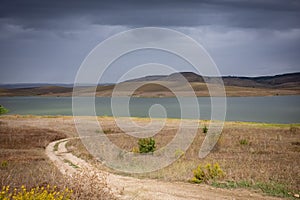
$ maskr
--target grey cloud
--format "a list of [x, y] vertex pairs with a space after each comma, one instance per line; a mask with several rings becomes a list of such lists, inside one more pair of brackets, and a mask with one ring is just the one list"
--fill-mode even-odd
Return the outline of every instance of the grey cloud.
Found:
[[[184, 32], [204, 45], [217, 63], [222, 73], [226, 75], [263, 75], [299, 71], [299, 65], [300, 39], [299, 35], [300, 25], [300, 1], [288, 0], [243, 0], [144, 0], [135, 0], [87, 1], [71, 0], [51, 1], [29, 0], [2, 0], [0, 6], [0, 69], [6, 73], [0, 73], [0, 82], [72, 82], [80, 64], [88, 53], [100, 42], [116, 33], [135, 27], [152, 26], [167, 27]], [[106, 81], [112, 80], [115, 73], [119, 73], [122, 69], [114, 70]], [[138, 56], [139, 65], [144, 60]], [[126, 63], [119, 66], [124, 68]], [[131, 63], [127, 63], [128, 69]]]
[[300, 5], [299, 1], [289, 0], [285, 1], [277, 0], [258, 1], [258, 0], [249, 1], [227, 0], [208, 0], [204, 1], [190, 0], [185, 1], [177, 0], [170, 1], [162, 0], [152, 0], [146, 1], [136, 0], [118, 1], [114, 0], [110, 1], [73, 1], [69, 0], [59, 1], [42, 1], [34, 0], [24, 1], [20, 0], [16, 1], [11, 1], [7, 0], [2, 2], [0, 9], [0, 17], [3, 18], [13, 19], [15, 23], [19, 23], [26, 27], [43, 28], [60, 28], [62, 29], [74, 26], [76, 27], [76, 23], [65, 23], [64, 19], [70, 19], [67, 21], [87, 19], [86, 23], [92, 23], [104, 25], [121, 25], [137, 27], [140, 26], [190, 26], [213, 25], [221, 25], [237, 27], [252, 28], [280, 29], [291, 28], [300, 28], [300, 23]]

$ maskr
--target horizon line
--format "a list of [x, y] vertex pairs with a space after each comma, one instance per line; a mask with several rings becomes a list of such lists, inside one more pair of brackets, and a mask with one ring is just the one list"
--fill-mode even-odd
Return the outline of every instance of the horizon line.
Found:
[[[272, 77], [285, 75], [296, 74], [300, 73], [300, 71], [296, 71], [298, 72], [289, 72], [277, 74], [261, 75], [252, 76], [240, 75], [221, 75], [221, 78], [227, 77], [240, 78], [253, 78]], [[68, 83], [62, 82], [15, 82], [11, 83], [0, 83], [0, 85], [13, 85], [32, 84], [45, 84], [49, 85], [53, 84], [55, 85], [59, 84], [64, 85], [74, 85], [74, 82], [66, 82]], [[193, 73], [200, 76], [205, 77], [219, 77], [217, 76], [204, 76], [196, 73], [192, 71], [181, 71], [179, 72], [175, 72], [170, 74], [162, 75], [152, 75], [144, 76], [133, 78], [126, 80], [122, 81], [122, 82], [127, 81], [143, 78], [147, 77], [156, 76], [167, 76], [178, 73]], [[110, 85], [120, 83], [120, 82], [113, 82], [109, 83], [98, 83], [97, 85]], [[83, 84], [91, 85], [95, 85], [94, 83], [85, 83]]]

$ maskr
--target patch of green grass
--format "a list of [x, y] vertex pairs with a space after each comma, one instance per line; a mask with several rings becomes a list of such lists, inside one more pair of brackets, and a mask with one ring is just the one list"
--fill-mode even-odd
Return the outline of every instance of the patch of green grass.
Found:
[[108, 129], [104, 129], [103, 132], [105, 134], [109, 134], [113, 133], [113, 130], [109, 128]]
[[239, 140], [240, 145], [248, 145], [249, 143], [247, 139], [243, 139]]
[[62, 160], [66, 163], [70, 164], [68, 165], [76, 169], [80, 167], [77, 165], [76, 165], [69, 160], [67, 159]]
[[55, 143], [54, 148], [53, 146], [53, 151], [58, 151], [58, 147], [60, 143], [65, 142], [65, 141], [66, 140]]
[[206, 125], [205, 125], [202, 130], [205, 135], [208, 131], [208, 129]]
[[289, 128], [291, 126], [296, 127], [300, 127], [300, 124], [299, 123], [291, 124], [284, 124], [268, 123], [254, 122], [250, 122], [234, 121], [236, 122], [232, 121], [228, 121], [224, 124], [226, 125], [227, 124], [234, 124], [239, 125], [237, 124], [244, 125], [250, 125], [257, 126], [262, 128], [266, 127], [267, 128], [273, 127], [284, 128]]
[[9, 110], [5, 108], [1, 105], [0, 106], [0, 115], [5, 114], [9, 111]]
[[0, 169], [7, 169], [8, 167], [8, 161], [7, 160], [3, 160], [0, 165]]
[[218, 188], [224, 188], [228, 189], [237, 188], [242, 188], [251, 189], [260, 190], [264, 193], [271, 196], [280, 197], [288, 197], [292, 198], [293, 196], [293, 192], [288, 190], [286, 186], [282, 184], [278, 183], [271, 182], [267, 183], [260, 182], [252, 183], [248, 181], [244, 180], [245, 181], [233, 182], [235, 181], [219, 182], [213, 182], [211, 185]]
[[63, 115], [44, 115], [43, 118], [59, 118], [63, 117]]
[[58, 151], [58, 147], [60, 143], [61, 142], [58, 142], [54, 145], [53, 150], [54, 151]]

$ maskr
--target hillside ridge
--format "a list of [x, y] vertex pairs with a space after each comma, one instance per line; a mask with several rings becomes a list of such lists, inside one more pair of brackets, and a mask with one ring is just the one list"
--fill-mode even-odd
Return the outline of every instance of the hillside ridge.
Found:
[[[167, 88], [171, 88], [181, 92], [180, 95], [184, 96], [188, 95], [185, 91], [191, 86], [197, 96], [210, 96], [206, 84], [220, 84], [220, 77], [202, 76], [192, 72], [180, 72], [167, 75], [160, 75], [148, 76], [129, 80], [116, 84], [97, 85], [96, 96], [104, 96], [109, 97], [116, 86], [121, 89], [119, 95], [129, 95], [125, 92], [134, 87], [138, 84], [143, 86], [136, 89], [132, 96], [141, 97], [169, 97], [174, 96], [174, 93]], [[237, 76], [223, 76], [222, 78], [226, 91], [226, 96], [263, 96], [286, 95], [300, 95], [300, 72], [293, 73], [270, 76], [249, 77]], [[10, 84], [8, 88], [0, 85], [0, 96], [72, 96], [73, 87], [67, 83], [64, 87], [62, 84], [41, 84], [36, 86], [33, 84], [27, 84], [28, 87], [21, 87], [21, 84], [16, 84], [17, 86]], [[94, 95], [93, 86], [80, 86], [80, 95], [87, 96]]]

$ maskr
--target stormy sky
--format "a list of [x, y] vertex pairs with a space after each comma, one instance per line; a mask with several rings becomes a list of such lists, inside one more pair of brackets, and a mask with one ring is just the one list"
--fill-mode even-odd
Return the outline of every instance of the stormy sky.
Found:
[[[63, 0], [59, 1], [21, 0], [2, 0], [0, 4], [0, 83], [73, 83], [80, 65], [89, 52], [99, 43], [117, 33], [134, 28], [147, 27], [164, 27], [179, 31], [191, 37], [202, 45], [206, 49], [217, 65], [222, 75], [237, 75], [250, 76], [279, 74], [300, 71], [300, 1], [294, 0], [266, 0], [262, 1], [254, 0], [208, 0], [204, 1], [198, 0], [137, 0], [85, 1]], [[181, 71], [192, 71], [184, 63], [170, 58], [170, 55], [146, 51], [129, 57], [111, 67], [106, 74], [102, 82], [115, 82], [119, 76], [135, 64], [140, 64], [148, 61], [149, 56], [158, 59], [155, 61], [172, 60], [169, 64]], [[138, 62], [132, 62], [135, 58]]]

